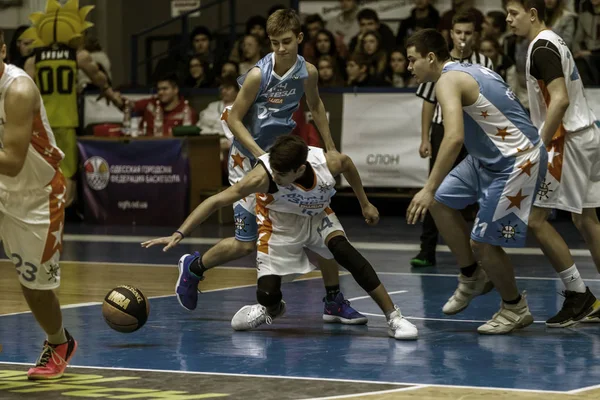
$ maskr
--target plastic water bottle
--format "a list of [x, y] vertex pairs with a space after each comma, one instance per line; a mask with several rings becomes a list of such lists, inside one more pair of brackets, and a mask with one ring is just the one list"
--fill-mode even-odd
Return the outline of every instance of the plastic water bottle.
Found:
[[163, 113], [162, 108], [159, 101], [157, 100], [155, 104], [154, 128], [154, 136], [163, 136]]
[[190, 126], [192, 125], [192, 121], [191, 108], [190, 108], [188, 100], [185, 100], [184, 104], [183, 115], [183, 121], [182, 125], [185, 126]]

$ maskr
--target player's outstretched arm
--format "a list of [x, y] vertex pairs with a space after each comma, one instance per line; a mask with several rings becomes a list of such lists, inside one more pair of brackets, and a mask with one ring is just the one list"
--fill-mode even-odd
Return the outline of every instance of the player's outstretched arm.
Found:
[[226, 116], [226, 122], [235, 137], [246, 149], [252, 153], [256, 159], [266, 152], [259, 147], [248, 130], [244, 125], [242, 120], [256, 99], [260, 88], [262, 78], [262, 74], [260, 68], [252, 68], [248, 73], [232, 107], [231, 111]]
[[17, 176], [23, 167], [25, 162], [33, 130], [33, 124], [34, 114], [39, 111], [40, 105], [39, 95], [34, 83], [29, 79], [25, 77], [20, 77], [15, 79], [6, 92], [4, 106], [6, 118], [4, 129], [3, 145], [0, 151], [0, 174], [12, 177]]
[[267, 173], [262, 165], [258, 165], [247, 175], [239, 182], [223, 191], [210, 197], [203, 202], [190, 214], [179, 228], [169, 237], [164, 237], [150, 240], [142, 243], [142, 247], [148, 248], [160, 244], [166, 244], [162, 251], [166, 251], [175, 246], [186, 236], [207, 219], [212, 213], [221, 208], [232, 204], [237, 201], [254, 193], [267, 192], [269, 187], [269, 181]]
[[304, 83], [306, 99], [307, 104], [317, 128], [322, 138], [326, 151], [336, 151], [335, 143], [333, 141], [330, 130], [325, 108], [318, 91], [318, 72], [315, 66], [307, 62], [308, 79]]
[[451, 169], [461, 150], [464, 140], [464, 126], [462, 106], [463, 91], [472, 89], [472, 84], [477, 85], [476, 82], [467, 81], [470, 77], [460, 72], [448, 72], [442, 76], [436, 84], [436, 97], [441, 106], [444, 119], [444, 137], [439, 149], [436, 161], [424, 188], [414, 196], [407, 210], [407, 220], [408, 224], [415, 224], [418, 220], [423, 221], [428, 210], [434, 200], [435, 192]]
[[102, 94], [105, 97], [118, 107], [122, 108], [123, 105], [120, 96], [113, 92], [112, 88], [110, 86], [108, 78], [100, 69], [97, 64], [92, 58], [88, 51], [84, 50], [77, 51], [77, 66], [89, 77], [93, 84], [100, 88], [101, 88]]
[[326, 154], [327, 164], [330, 171], [334, 177], [336, 177], [343, 174], [353, 190], [360, 204], [365, 221], [369, 224], [374, 225], [378, 223], [379, 219], [379, 214], [377, 209], [370, 203], [366, 194], [358, 171], [351, 158], [345, 154], [334, 151]]

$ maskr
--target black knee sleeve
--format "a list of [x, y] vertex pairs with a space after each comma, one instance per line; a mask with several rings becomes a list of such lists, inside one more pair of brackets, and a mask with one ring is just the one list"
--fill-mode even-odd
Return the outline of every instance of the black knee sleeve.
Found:
[[257, 291], [256, 291], [258, 303], [268, 308], [277, 305], [281, 302], [282, 298], [282, 293], [280, 289], [281, 283], [281, 277], [274, 275], [268, 275], [259, 278], [257, 284]]
[[337, 262], [351, 273], [358, 284], [368, 293], [377, 288], [381, 283], [371, 264], [350, 244], [344, 236], [337, 236], [329, 240], [328, 247]]

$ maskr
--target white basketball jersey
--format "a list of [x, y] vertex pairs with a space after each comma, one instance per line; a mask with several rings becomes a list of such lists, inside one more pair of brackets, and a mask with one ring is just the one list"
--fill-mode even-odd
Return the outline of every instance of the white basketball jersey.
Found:
[[[331, 198], [336, 194], [335, 185], [335, 180], [328, 168], [324, 151], [319, 148], [309, 146], [309, 150], [307, 160], [314, 172], [314, 179], [312, 187], [306, 188], [296, 183], [290, 185], [285, 187], [277, 185], [277, 192], [269, 194], [257, 194], [257, 207], [263, 207], [278, 212], [295, 214], [305, 216], [311, 216], [316, 215], [324, 211], [329, 206]], [[265, 154], [258, 158], [272, 176], [272, 170], [269, 161], [269, 154]]]
[[[59, 165], [64, 156], [61, 150], [57, 147], [53, 133], [48, 122], [43, 102], [40, 95], [40, 111], [34, 117], [32, 129], [32, 135], [27, 155], [22, 169], [16, 177], [11, 177], [4, 175], [0, 175], [0, 190], [11, 191], [18, 191], [42, 188], [49, 184], [56, 173], [59, 169]], [[4, 106], [5, 97], [10, 85], [16, 78], [23, 77], [31, 80], [34, 86], [36, 85], [26, 72], [16, 66], [4, 64], [4, 71], [0, 79], [0, 146], [4, 139], [4, 126], [7, 119]]]
[[532, 51], [539, 40], [546, 40], [552, 43], [558, 50], [561, 62], [570, 104], [564, 115], [559, 131], [570, 132], [580, 131], [591, 126], [595, 123], [596, 118], [589, 106], [584, 93], [584, 88], [572, 55], [562, 38], [549, 29], [541, 31], [530, 44], [528, 49], [526, 71], [526, 76], [530, 110], [532, 121], [537, 128], [541, 129], [545, 121], [550, 98], [549, 93], [543, 81], [538, 81], [535, 77], [531, 75], [531, 67]]

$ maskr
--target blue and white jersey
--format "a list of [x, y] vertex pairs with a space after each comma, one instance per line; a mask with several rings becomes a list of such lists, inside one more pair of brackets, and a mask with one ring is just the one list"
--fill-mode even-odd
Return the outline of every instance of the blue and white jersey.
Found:
[[470, 155], [480, 161], [481, 165], [491, 170], [500, 171], [513, 166], [517, 156], [539, 147], [541, 140], [538, 131], [531, 121], [527, 112], [508, 85], [502, 79], [499, 75], [487, 68], [474, 64], [461, 64], [454, 62], [449, 62], [444, 67], [442, 73], [457, 71], [467, 73], [477, 81], [480, 93], [476, 102], [469, 106], [463, 106], [465, 139], [464, 144]]
[[[289, 133], [297, 126], [292, 117], [293, 113], [298, 109], [300, 100], [304, 94], [304, 84], [309, 75], [304, 58], [298, 55], [296, 63], [281, 77], [274, 71], [275, 61], [275, 53], [270, 53], [259, 61], [255, 66], [261, 70], [262, 79], [258, 93], [254, 102], [242, 120], [243, 124], [248, 130], [260, 148], [267, 152], [277, 137]], [[251, 153], [235, 138], [234, 145], [246, 156], [253, 158]], [[238, 78], [238, 82], [241, 87], [246, 78], [247, 73]]]

